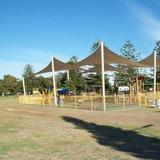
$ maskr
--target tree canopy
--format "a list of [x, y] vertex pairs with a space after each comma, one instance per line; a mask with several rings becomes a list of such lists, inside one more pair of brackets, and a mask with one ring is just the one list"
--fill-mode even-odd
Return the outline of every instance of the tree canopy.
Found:
[[[130, 80], [131, 79], [138, 75], [138, 70], [136, 69], [130, 68], [127, 66], [122, 64], [117, 66], [118, 67], [124, 71], [125, 72], [120, 72], [115, 74], [115, 80], [118, 81], [123, 84]], [[137, 62], [140, 58], [140, 53], [136, 51], [136, 50], [133, 43], [130, 41], [126, 41], [122, 47], [121, 50], [121, 55], [126, 58], [135, 62]]]
[[[160, 57], [160, 41], [157, 41], [155, 47], [157, 54], [158, 57]], [[160, 69], [158, 67], [156, 77], [158, 83], [160, 83]]]

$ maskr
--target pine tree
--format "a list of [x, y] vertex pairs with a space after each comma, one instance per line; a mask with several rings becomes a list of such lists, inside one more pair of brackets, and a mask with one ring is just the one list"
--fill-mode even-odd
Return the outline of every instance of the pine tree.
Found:
[[97, 50], [97, 49], [100, 45], [100, 40], [98, 39], [97, 41], [93, 43], [90, 50], [91, 50], [90, 53], [91, 53]]
[[33, 89], [35, 86], [34, 87], [35, 81], [35, 76], [33, 68], [33, 66], [29, 64], [27, 64], [26, 66], [25, 64], [23, 76], [25, 80], [26, 90], [28, 93], [32, 93]]
[[[121, 64], [123, 65], [119, 65], [117, 66], [121, 69], [125, 71], [123, 73], [121, 72], [115, 74], [115, 77], [116, 81], [120, 81], [120, 83], [125, 84], [131, 79], [138, 75], [138, 70], [133, 68], [129, 68], [128, 66]], [[140, 53], [137, 52], [134, 46], [134, 44], [130, 41], [126, 41], [121, 50], [121, 55], [125, 58], [126, 58], [134, 62], [137, 62], [138, 61], [140, 57]]]
[[[71, 70], [69, 71], [70, 79], [70, 80], [68, 84], [70, 90], [75, 91], [79, 94], [79, 93], [85, 89], [85, 83], [84, 79], [82, 75], [82, 74], [83, 73], [78, 70]], [[78, 63], [78, 58], [75, 56], [73, 56], [73, 58], [72, 56], [68, 62], [70, 64], [74, 64]]]
[[[160, 41], [157, 41], [156, 44], [155, 48], [157, 53], [157, 55], [160, 59]], [[158, 67], [157, 69], [157, 73], [156, 76], [157, 74], [156, 80], [157, 78], [157, 83], [160, 83], [160, 69]]]

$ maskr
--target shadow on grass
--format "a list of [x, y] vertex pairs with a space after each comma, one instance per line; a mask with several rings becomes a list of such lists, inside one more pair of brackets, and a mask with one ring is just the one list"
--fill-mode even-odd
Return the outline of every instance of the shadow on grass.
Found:
[[65, 116], [61, 117], [67, 122], [74, 124], [79, 129], [83, 129], [92, 134], [92, 137], [96, 139], [99, 144], [105, 146], [109, 146], [116, 150], [126, 152], [133, 156], [137, 158], [148, 159], [160, 160], [160, 139], [152, 137], [144, 136], [146, 135], [141, 135], [134, 131], [128, 130], [122, 130], [124, 129], [109, 126], [94, 124], [96, 123], [90, 123], [83, 120], [71, 117]]

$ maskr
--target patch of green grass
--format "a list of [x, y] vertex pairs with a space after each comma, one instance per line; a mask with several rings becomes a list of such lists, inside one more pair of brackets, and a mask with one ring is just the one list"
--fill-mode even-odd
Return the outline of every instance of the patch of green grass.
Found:
[[138, 133], [139, 134], [147, 136], [154, 137], [160, 139], [160, 130], [156, 129], [151, 126], [147, 128], [143, 128], [143, 126], [138, 128], [136, 127], [138, 126], [134, 126], [123, 124], [112, 124], [109, 126], [113, 126], [118, 128], [122, 128], [128, 130], [134, 131]]
[[13, 121], [9, 122], [8, 122], [0, 125], [0, 133], [14, 132], [16, 131], [16, 127], [17, 127], [16, 123]]
[[153, 137], [160, 139], [160, 130], [150, 129], [139, 129], [137, 132], [140, 134]]
[[23, 140], [14, 142], [14, 144], [12, 141], [12, 143], [0, 145], [0, 154], [6, 154], [11, 151], [16, 151], [31, 150], [36, 150], [41, 146], [38, 144], [33, 142], [33, 141], [29, 139], [25, 139]]
[[6, 104], [8, 103], [9, 104], [17, 103], [17, 96], [0, 96], [0, 103], [3, 104], [1, 103]]

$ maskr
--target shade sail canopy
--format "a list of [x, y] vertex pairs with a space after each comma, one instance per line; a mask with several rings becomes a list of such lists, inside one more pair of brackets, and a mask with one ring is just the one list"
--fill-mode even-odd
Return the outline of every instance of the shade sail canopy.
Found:
[[[154, 53], [152, 53], [152, 54], [140, 61], [138, 62], [141, 64], [148, 67], [154, 67]], [[156, 56], [156, 66], [159, 67], [160, 67], [160, 58]]]
[[[71, 70], [75, 69], [75, 66], [67, 63], [65, 63], [55, 58], [53, 58], [54, 64], [54, 70], [56, 71], [67, 70]], [[50, 72], [52, 72], [52, 60], [45, 68], [35, 74], [40, 74]]]
[[[138, 67], [142, 66], [141, 64], [134, 62], [119, 55], [115, 53], [109, 49], [104, 46], [104, 63], [107, 64], [115, 63], [118, 64], [122, 64], [126, 65], [130, 67]], [[101, 63], [101, 46], [99, 46], [98, 49], [86, 58], [78, 63], [79, 66], [88, 65], [102, 64]]]
[[[112, 71], [121, 72], [125, 72], [123, 70], [116, 67], [114, 67], [108, 64], [105, 64], [104, 69], [106, 71]], [[101, 72], [102, 71], [101, 66], [102, 65], [94, 65], [96, 66], [90, 69], [89, 70], [89, 71], [94, 72]]]

